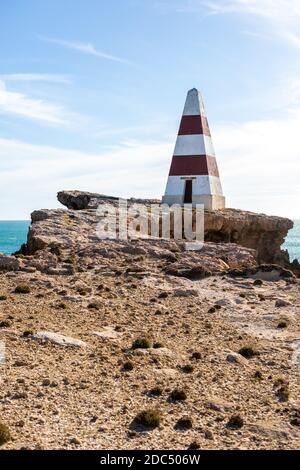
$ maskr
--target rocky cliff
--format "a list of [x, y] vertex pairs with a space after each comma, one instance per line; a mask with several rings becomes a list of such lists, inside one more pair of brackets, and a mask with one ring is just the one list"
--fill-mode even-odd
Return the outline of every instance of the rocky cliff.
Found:
[[[58, 194], [58, 200], [67, 206], [68, 210], [61, 209], [49, 210], [37, 210], [32, 213], [32, 223], [29, 230], [27, 242], [16, 257], [0, 257], [0, 270], [40, 271], [45, 273], [69, 275], [87, 270], [98, 272], [105, 270], [123, 271], [127, 269], [138, 269], [138, 271], [165, 272], [179, 275], [184, 272], [189, 277], [201, 278], [211, 273], [223, 273], [251, 268], [263, 263], [274, 264], [290, 269], [288, 255], [280, 249], [288, 230], [294, 225], [290, 220], [278, 217], [274, 217], [237, 210], [229, 209], [205, 213], [205, 245], [200, 251], [186, 251], [184, 243], [173, 239], [167, 240], [158, 239], [102, 240], [97, 237], [96, 228], [101, 219], [96, 208], [103, 203], [116, 209], [118, 205], [118, 198], [76, 191], [63, 191]], [[147, 206], [160, 201], [148, 199], [129, 199], [128, 204], [142, 203]], [[139, 263], [133, 261], [142, 257]]]
[[[284, 264], [289, 263], [288, 254], [280, 249], [288, 232], [293, 226], [293, 222], [289, 219], [275, 216], [270, 216], [234, 209], [224, 209], [205, 213], [205, 240], [208, 242], [221, 243], [233, 243], [256, 250], [256, 258], [259, 263], [273, 263]], [[99, 204], [107, 203], [117, 205], [118, 198], [99, 194], [76, 191], [62, 191], [58, 193], [58, 200], [69, 209], [81, 210], [84, 209], [96, 209]], [[140, 203], [147, 205], [158, 203], [161, 201], [148, 199], [135, 199], [133, 198], [128, 201], [129, 204]]]

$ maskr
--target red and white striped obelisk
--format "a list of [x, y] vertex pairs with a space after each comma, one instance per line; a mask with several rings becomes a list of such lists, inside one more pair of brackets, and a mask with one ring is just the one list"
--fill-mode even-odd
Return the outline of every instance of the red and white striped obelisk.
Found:
[[171, 205], [175, 203], [180, 204], [188, 203], [193, 204], [204, 204], [205, 209], [210, 210], [221, 209], [225, 207], [225, 199], [223, 195], [215, 154], [208, 123], [206, 116], [202, 97], [200, 93], [197, 89], [193, 88], [188, 92], [169, 173], [165, 194], [163, 197], [163, 202]]

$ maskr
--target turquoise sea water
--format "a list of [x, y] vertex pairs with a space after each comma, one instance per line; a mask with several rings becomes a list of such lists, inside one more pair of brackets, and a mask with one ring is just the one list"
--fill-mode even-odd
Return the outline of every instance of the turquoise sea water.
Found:
[[292, 261], [297, 258], [300, 262], [300, 220], [296, 220], [298, 221], [294, 221], [294, 227], [289, 233], [285, 243], [283, 246], [283, 248], [287, 249], [290, 255], [291, 262]]
[[0, 221], [0, 253], [10, 254], [18, 250], [21, 246], [27, 239], [27, 234], [30, 221]]
[[[0, 221], [0, 253], [10, 254], [18, 250], [25, 241], [26, 241], [28, 229], [30, 222], [28, 221]], [[300, 221], [295, 221], [294, 229], [289, 232], [286, 242], [283, 247], [288, 250], [290, 254], [291, 260], [296, 259], [300, 260]]]

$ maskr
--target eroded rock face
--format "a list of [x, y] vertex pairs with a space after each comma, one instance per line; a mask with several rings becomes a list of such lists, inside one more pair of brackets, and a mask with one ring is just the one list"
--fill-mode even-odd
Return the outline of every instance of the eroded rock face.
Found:
[[52, 275], [71, 275], [75, 273], [90, 270], [97, 272], [119, 272], [135, 278], [141, 279], [149, 272], [157, 273], [162, 272], [171, 275], [196, 279], [202, 278], [205, 273], [218, 273], [241, 267], [252, 267], [256, 266], [255, 251], [232, 243], [206, 243], [201, 251], [186, 251], [183, 243], [172, 240], [147, 239], [127, 240], [102, 240], [97, 237], [96, 228], [100, 220], [95, 209], [75, 210], [67, 210], [56, 209], [50, 210], [35, 211], [32, 215], [32, 224], [30, 228], [27, 243], [22, 249], [22, 257], [19, 262], [22, 269], [33, 269]]
[[[215, 273], [226, 273], [235, 270], [252, 269], [262, 262], [275, 263], [289, 268], [288, 256], [279, 248], [292, 224], [291, 220], [229, 209], [205, 213], [205, 235], [206, 241], [201, 251], [186, 251], [184, 242], [171, 239], [138, 239], [122, 240], [118, 239], [102, 240], [97, 235], [97, 227], [102, 218], [95, 209], [101, 204], [108, 204], [117, 211], [118, 199], [91, 193], [84, 193], [77, 191], [63, 191], [58, 194], [58, 199], [72, 209], [37, 210], [32, 213], [32, 220], [26, 245], [22, 246], [20, 258], [5, 259], [5, 270], [21, 270], [29, 272], [36, 270], [51, 275], [70, 275], [88, 270], [98, 272], [121, 272], [141, 280], [147, 272], [160, 273], [197, 280]], [[127, 206], [141, 202], [148, 206], [159, 201], [130, 199]], [[132, 213], [129, 223], [135, 219]]]
[[[257, 251], [257, 261], [260, 263], [270, 263], [285, 264], [289, 262], [288, 253], [280, 249], [289, 230], [293, 227], [293, 223], [290, 219], [274, 216], [269, 216], [236, 209], [224, 209], [222, 210], [205, 212], [205, 241], [216, 243], [234, 243]], [[62, 191], [58, 193], [58, 200], [70, 209], [84, 209], [97, 208], [99, 204], [110, 204], [117, 206], [118, 202], [118, 198], [93, 193], [89, 193], [78, 191]], [[129, 206], [135, 203], [140, 203], [146, 205], [157, 204], [162, 201], [149, 199], [131, 199], [127, 201]]]
[[288, 253], [280, 249], [289, 230], [293, 227], [293, 223], [290, 219], [275, 216], [271, 216], [233, 209], [224, 209], [219, 211], [206, 212], [205, 217], [205, 238], [207, 241], [220, 242], [232, 242], [250, 248], [257, 250], [257, 259], [259, 263], [276, 263], [280, 264], [288, 262]]

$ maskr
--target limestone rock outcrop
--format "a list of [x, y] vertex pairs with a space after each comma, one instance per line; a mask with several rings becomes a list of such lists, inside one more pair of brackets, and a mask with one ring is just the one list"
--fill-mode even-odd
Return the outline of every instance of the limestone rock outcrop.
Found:
[[[285, 265], [289, 263], [289, 258], [287, 252], [283, 251], [281, 247], [289, 230], [293, 227], [293, 222], [287, 218], [272, 216], [234, 209], [224, 209], [216, 211], [205, 211], [205, 241], [216, 243], [232, 243], [256, 250], [256, 258], [259, 263], [273, 263]], [[78, 191], [62, 191], [58, 193], [58, 200], [69, 209], [81, 210], [86, 209], [96, 209], [99, 204], [112, 204], [116, 206], [118, 203], [118, 198], [94, 193], [89, 193]], [[161, 201], [149, 199], [136, 199], [132, 198], [128, 200], [128, 204], [141, 203], [147, 205], [158, 203]]]

